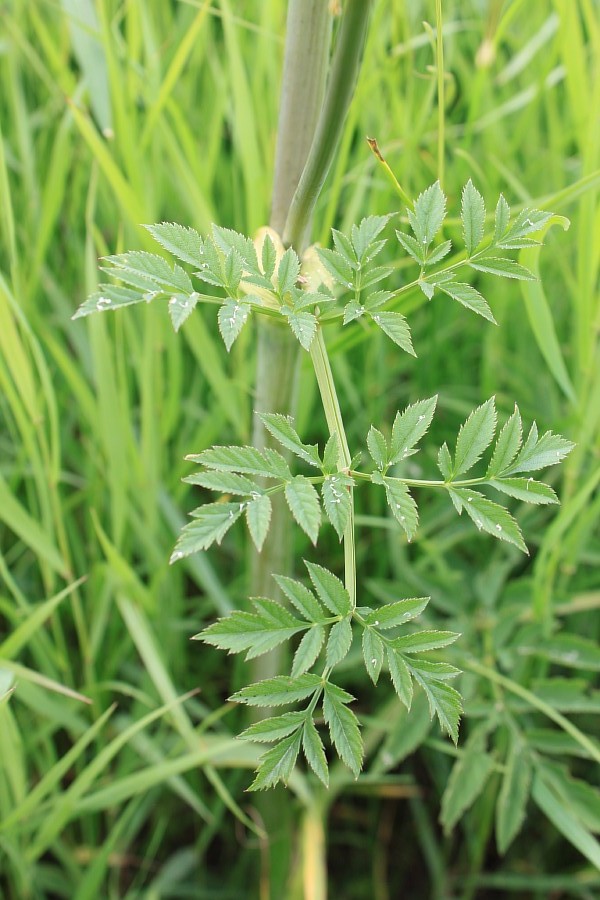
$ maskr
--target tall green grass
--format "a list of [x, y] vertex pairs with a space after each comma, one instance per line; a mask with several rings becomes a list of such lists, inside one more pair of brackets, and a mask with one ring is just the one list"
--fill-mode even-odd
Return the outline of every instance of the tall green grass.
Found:
[[[194, 315], [176, 338], [161, 309], [132, 310], [126, 316], [69, 321], [80, 299], [96, 285], [98, 256], [149, 242], [141, 223], [174, 219], [205, 230], [211, 221], [251, 233], [268, 219], [285, 14], [281, 0], [157, 3], [10, 1], [0, 9], [0, 509], [0, 889], [8, 897], [236, 897], [277, 895], [276, 882], [267, 885], [265, 839], [255, 810], [243, 792], [259, 751], [232, 740], [240, 714], [224, 702], [242, 673], [188, 638], [246, 594], [247, 549], [235, 533], [216, 554], [168, 568], [169, 550], [193, 498], [182, 482], [185, 454], [225, 440], [247, 442], [253, 425], [253, 339], [248, 333], [227, 357], [210, 316]], [[600, 622], [600, 354], [599, 350], [600, 142], [600, 24], [593, 0], [499, 4], [444, 2], [445, 188], [457, 209], [460, 187], [471, 175], [490, 202], [502, 190], [513, 206], [541, 203], [573, 220], [569, 232], [550, 231], [539, 264], [543, 282], [525, 290], [510, 282], [489, 284], [488, 295], [500, 328], [485, 327], [440, 301], [406, 300], [421, 361], [402, 359], [384, 340], [341, 334], [332, 340], [333, 363], [351, 440], [410, 400], [440, 391], [440, 444], [474, 404], [494, 393], [504, 414], [516, 398], [525, 419], [560, 430], [578, 443], [557, 483], [563, 505], [550, 521], [545, 511], [521, 512], [534, 552], [526, 565], [472, 532], [435, 500], [424, 506], [419, 541], [408, 549], [377, 505], [360, 508], [357, 554], [365, 584], [382, 595], [414, 589], [431, 595], [435, 616], [464, 633], [462, 651], [475, 667], [465, 678], [467, 735], [485, 696], [501, 689], [475, 668], [504, 669], [520, 690], [532, 691], [548, 673], [576, 676], [589, 689], [596, 669], [556, 668], [540, 657], [516, 654], [510, 640], [531, 644], [560, 625], [574, 635], [597, 636]], [[369, 731], [371, 776], [349, 786], [339, 773], [327, 812], [305, 824], [306, 847], [327, 828], [331, 894], [347, 897], [482, 895], [594, 896], [600, 874], [533, 805], [526, 830], [503, 862], [496, 854], [491, 828], [498, 774], [453, 837], [443, 837], [436, 816], [453, 757], [417, 704], [408, 717], [392, 702], [374, 716]], [[365, 214], [399, 209], [398, 200], [364, 138], [374, 135], [406, 192], [413, 195], [437, 177], [439, 147], [435, 33], [436, 3], [381, 3], [376, 6], [361, 77], [339, 152], [315, 216], [315, 237], [326, 243], [331, 225], [344, 228]], [[302, 375], [298, 430], [314, 439], [323, 437], [309, 368]], [[588, 710], [572, 718], [592, 736], [598, 695], [589, 694]], [[540, 710], [528, 720], [548, 747], [550, 720]], [[580, 749], [570, 759], [577, 774], [591, 779], [593, 765]], [[293, 802], [301, 805], [309, 788], [299, 777], [291, 784]], [[501, 700], [526, 702], [504, 685]], [[343, 562], [331, 541], [327, 564]], [[574, 752], [557, 726], [562, 754]], [[301, 871], [287, 893], [301, 892]]]

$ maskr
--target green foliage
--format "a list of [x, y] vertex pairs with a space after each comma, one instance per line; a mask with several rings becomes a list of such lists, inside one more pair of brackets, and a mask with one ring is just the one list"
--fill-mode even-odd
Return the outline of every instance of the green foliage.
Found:
[[[416, 480], [402, 475], [406, 459], [414, 455], [432, 423], [438, 397], [415, 402], [395, 414], [389, 441], [380, 429], [371, 424], [365, 443], [375, 468], [371, 473], [340, 466], [339, 435], [333, 431], [323, 453], [300, 437], [292, 418], [278, 413], [262, 413], [261, 421], [282, 450], [295, 458], [293, 467], [279, 451], [250, 447], [214, 447], [187, 458], [203, 467], [185, 480], [225, 496], [218, 501], [203, 504], [191, 513], [192, 521], [183, 528], [170, 560], [174, 562], [220, 542], [243, 513], [255, 548], [260, 552], [269, 534], [273, 495], [282, 492], [292, 517], [314, 545], [318, 539], [323, 511], [340, 539], [347, 543], [355, 490], [368, 483], [383, 487], [388, 510], [411, 542], [418, 533], [419, 513], [411, 488], [445, 489], [460, 516], [464, 510], [478, 529], [527, 553], [519, 525], [508, 509], [473, 488], [486, 485], [502, 495], [539, 505], [557, 501], [553, 490], [542, 482], [512, 476], [561, 462], [574, 445], [549, 431], [539, 438], [535, 422], [523, 444], [521, 419], [517, 407], [499, 433], [485, 475], [465, 479], [495, 439], [497, 416], [494, 397], [474, 409], [459, 428], [453, 456], [445, 443], [437, 454], [443, 481]], [[232, 700], [267, 707], [309, 701], [305, 711], [269, 719], [273, 727], [250, 727], [244, 735], [275, 744], [261, 759], [252, 790], [264, 789], [290, 779], [301, 749], [309, 767], [323, 783], [328, 783], [328, 758], [313, 716], [320, 703], [332, 748], [357, 778], [364, 758], [358, 720], [349, 705], [353, 698], [330, 680], [333, 672], [348, 656], [358, 632], [367, 676], [377, 685], [385, 663], [397, 697], [410, 709], [416, 684], [424, 691], [431, 713], [456, 744], [462, 705], [459, 693], [446, 682], [460, 673], [457, 667], [425, 655], [453, 644], [459, 634], [438, 629], [398, 633], [399, 628], [423, 612], [428, 600], [397, 600], [376, 611], [358, 607], [341, 581], [325, 567], [306, 562], [314, 591], [281, 575], [277, 581], [302, 618], [270, 599], [253, 599], [254, 612], [237, 611], [209, 626], [196, 637], [213, 646], [254, 659], [296, 638], [290, 676], [278, 676], [237, 691]], [[161, 245], [185, 261], [200, 259], [197, 278], [224, 291], [218, 311], [218, 327], [229, 351], [251, 313], [266, 310], [288, 324], [304, 349], [309, 351], [320, 327], [320, 307], [329, 318], [341, 314], [345, 325], [367, 316], [404, 351], [415, 355], [408, 323], [402, 313], [382, 308], [394, 301], [394, 293], [368, 290], [392, 274], [392, 268], [373, 263], [387, 244], [381, 236], [390, 217], [370, 216], [346, 233], [333, 230], [334, 249], [316, 249], [324, 271], [318, 293], [303, 290], [302, 262], [291, 247], [277, 261], [272, 241], [264, 241], [260, 262], [251, 239], [215, 225], [206, 239], [172, 224], [149, 228]], [[422, 192], [407, 213], [413, 236], [397, 232], [398, 241], [421, 268], [420, 285], [430, 299], [436, 288], [493, 322], [490, 306], [471, 284], [453, 281], [457, 263], [425, 277], [424, 270], [439, 263], [452, 249], [448, 240], [432, 248], [446, 216], [446, 199], [438, 182]], [[493, 237], [485, 237], [485, 203], [470, 180], [462, 192], [461, 219], [467, 266], [486, 273], [515, 278], [534, 277], [512, 259], [489, 255], [501, 249], [515, 249], [549, 219], [535, 209], [511, 222], [504, 200], [499, 199]], [[199, 298], [187, 273], [146, 252], [110, 257], [111, 275], [142, 291], [141, 300], [177, 289], [195, 306]], [[452, 774], [442, 808], [443, 827], [450, 830], [483, 790], [494, 763], [483, 747], [484, 733], [471, 739]], [[498, 829], [500, 846], [507, 847], [523, 817], [515, 808], [511, 775], [504, 785]], [[342, 296], [350, 289], [352, 296], [336, 314], [338, 299], [325, 285], [330, 277]], [[321, 382], [325, 403], [333, 402], [335, 387]], [[99, 307], [87, 301], [79, 312], [80, 316]], [[176, 327], [190, 314], [178, 308]], [[307, 467], [311, 475], [295, 471], [296, 463]], [[240, 502], [229, 502], [227, 495], [239, 496]], [[247, 299], [256, 288], [262, 295]], [[311, 671], [321, 663], [322, 675]]]

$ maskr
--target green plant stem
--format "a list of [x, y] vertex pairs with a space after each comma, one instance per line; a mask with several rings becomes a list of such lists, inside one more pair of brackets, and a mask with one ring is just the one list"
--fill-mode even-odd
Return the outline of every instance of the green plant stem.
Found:
[[285, 244], [296, 247], [301, 246], [317, 199], [330, 167], [342, 133], [358, 74], [373, 0], [346, 0], [345, 8], [335, 49], [326, 96], [308, 158], [297, 188], [292, 199], [283, 235]]
[[[331, 18], [326, 4], [319, 0], [289, 0], [286, 39], [270, 224], [276, 231], [281, 231], [311, 145], [323, 99], [329, 53]], [[290, 330], [261, 316], [258, 323], [258, 338], [254, 407], [255, 413], [270, 412], [292, 413], [295, 406], [298, 376], [299, 352], [297, 343]], [[288, 515], [283, 496], [274, 498], [270, 531], [261, 553], [252, 552], [251, 593], [256, 596], [270, 595], [274, 589], [272, 577], [273, 572], [288, 573], [291, 568], [292, 543], [289, 537]], [[255, 664], [253, 674], [256, 679], [269, 677], [277, 672], [279, 655], [275, 653], [262, 656]], [[259, 415], [255, 415], [252, 441], [259, 450], [272, 444], [272, 440]]]
[[442, 188], [444, 184], [445, 166], [445, 94], [444, 71], [443, 40], [442, 0], [436, 0], [436, 53], [438, 117], [438, 179]]
[[[351, 457], [330, 363], [322, 331], [319, 326], [311, 347], [311, 357], [330, 434], [336, 433], [340, 446], [340, 458], [337, 470], [348, 472], [351, 464]], [[345, 585], [351, 600], [352, 608], [356, 608], [356, 568], [354, 526], [354, 505], [353, 492], [350, 487], [350, 511], [344, 535]]]

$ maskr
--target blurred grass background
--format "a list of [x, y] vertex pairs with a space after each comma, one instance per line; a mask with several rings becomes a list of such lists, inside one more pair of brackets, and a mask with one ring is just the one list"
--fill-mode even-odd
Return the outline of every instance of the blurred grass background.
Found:
[[[160, 306], [71, 323], [74, 308], [97, 283], [97, 257], [133, 247], [156, 249], [141, 223], [173, 219], [205, 231], [212, 221], [251, 234], [268, 219], [285, 21], [283, 1], [5, 0], [0, 4], [0, 813], [0, 893], [10, 897], [265, 897], [264, 844], [254, 830], [253, 799], [243, 793], [258, 751], [232, 740], [240, 715], [222, 703], [243, 674], [239, 666], [188, 640], [206, 622], [243, 601], [249, 550], [238, 531], [217, 551], [169, 569], [167, 561], [176, 534], [194, 500], [182, 458], [215, 442], [249, 440], [253, 402], [253, 335], [248, 329], [227, 357], [210, 312], [194, 314], [177, 338]], [[419, 361], [401, 356], [390, 343], [358, 329], [332, 337], [333, 362], [353, 448], [361, 448], [370, 423], [387, 423], [406, 402], [440, 392], [439, 414], [423, 467], [471, 408], [493, 393], [504, 416], [517, 400], [525, 420], [561, 431], [579, 446], [553, 479], [563, 501], [560, 510], [517, 510], [533, 555], [525, 561], [474, 532], [437, 497], [424, 497], [419, 538], [409, 549], [376, 503], [359, 498], [358, 575], [373, 590], [431, 593], [434, 617], [465, 633], [461, 652], [503, 664], [524, 685], [549, 670], [503, 645], [516, 631], [531, 643], [552, 632], [558, 617], [574, 635], [599, 636], [600, 380], [598, 275], [600, 262], [600, 20], [595, 0], [444, 0], [446, 192], [457, 216], [462, 185], [471, 176], [492, 208], [501, 190], [512, 205], [543, 205], [573, 220], [569, 232], [550, 231], [539, 262], [544, 287], [480, 279], [500, 326], [497, 330], [453, 305], [409, 295], [402, 310], [410, 314]], [[409, 889], [412, 896], [595, 896], [600, 876], [536, 810], [506, 860], [498, 859], [489, 829], [496, 782], [453, 838], [443, 838], [435, 818], [453, 755], [417, 709], [408, 719], [393, 703], [383, 714], [367, 685], [358, 685], [361, 701], [373, 712], [374, 736], [395, 736], [394, 755], [378, 766], [399, 776], [347, 788], [334, 800], [328, 820], [329, 876], [333, 896], [391, 898]], [[365, 214], [399, 210], [399, 203], [364, 139], [373, 135], [409, 196], [436, 180], [438, 142], [434, 45], [423, 20], [435, 24], [434, 1], [407, 3], [378, 0], [361, 76], [340, 149], [315, 216], [315, 238], [326, 244], [331, 225], [344, 229]], [[326, 434], [308, 366], [302, 375], [299, 431], [311, 441]], [[319, 551], [332, 569], [342, 560], [331, 535], [325, 534]], [[593, 682], [595, 666], [569, 670], [582, 692]], [[473, 701], [488, 689], [470, 674], [461, 687]]]

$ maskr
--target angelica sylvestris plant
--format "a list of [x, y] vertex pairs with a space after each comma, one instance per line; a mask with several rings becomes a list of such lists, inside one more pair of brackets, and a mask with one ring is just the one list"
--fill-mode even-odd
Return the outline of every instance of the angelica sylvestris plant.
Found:
[[[501, 501], [507, 497], [535, 504], [557, 503], [553, 489], [532, 474], [561, 461], [574, 445], [549, 431], [540, 436], [534, 422], [524, 438], [518, 407], [499, 430], [493, 397], [473, 411], [460, 428], [452, 451], [445, 443], [436, 455], [440, 479], [418, 480], [406, 476], [406, 460], [417, 451], [433, 419], [437, 397], [422, 399], [396, 414], [394, 421], [371, 426], [363, 447], [349, 448], [322, 331], [328, 326], [380, 328], [402, 351], [416, 356], [408, 321], [395, 307], [408, 291], [420, 289], [428, 299], [454, 300], [495, 324], [489, 304], [468, 279], [469, 271], [527, 281], [535, 276], [510, 256], [510, 252], [541, 243], [535, 238], [551, 221], [552, 213], [530, 208], [513, 217], [503, 196], [498, 200], [490, 233], [486, 233], [485, 200], [469, 180], [463, 191], [461, 209], [463, 248], [440, 236], [446, 213], [446, 199], [438, 182], [424, 191], [407, 211], [408, 227], [395, 228], [396, 249], [414, 261], [415, 279], [398, 287], [395, 267], [378, 262], [390, 238], [392, 216], [369, 216], [347, 234], [332, 230], [333, 248], [310, 247], [302, 259], [271, 230], [263, 228], [255, 240], [215, 225], [207, 238], [182, 225], [168, 223], [146, 226], [161, 247], [178, 260], [173, 266], [160, 255], [134, 251], [106, 258], [103, 269], [112, 279], [86, 300], [74, 317], [154, 300], [166, 299], [174, 329], [178, 330], [199, 305], [217, 305], [218, 326], [228, 351], [252, 315], [267, 316], [291, 330], [304, 350], [310, 353], [331, 437], [322, 449], [301, 439], [291, 418], [274, 412], [262, 415], [262, 421], [281, 449], [218, 445], [187, 458], [200, 467], [185, 480], [221, 497], [198, 507], [182, 531], [172, 555], [172, 562], [216, 544], [242, 518], [259, 552], [269, 531], [273, 494], [282, 493], [294, 520], [315, 545], [324, 518], [344, 543], [345, 579], [307, 559], [307, 581], [273, 575], [289, 604], [262, 597], [252, 599], [252, 611], [236, 611], [206, 628], [197, 638], [208, 644], [253, 659], [288, 641], [293, 645], [291, 671], [242, 688], [232, 699], [278, 713], [251, 725], [240, 737], [274, 745], [263, 755], [252, 789], [267, 788], [289, 779], [301, 750], [310, 768], [323, 783], [328, 784], [328, 760], [320, 726], [324, 722], [333, 750], [357, 777], [364, 757], [359, 720], [351, 708], [355, 698], [337, 683], [336, 670], [355, 642], [360, 642], [367, 675], [376, 684], [385, 670], [401, 702], [410, 707], [415, 685], [425, 692], [431, 713], [456, 743], [461, 709], [461, 696], [450, 683], [460, 670], [431, 654], [457, 640], [455, 632], [415, 629], [413, 622], [424, 611], [429, 598], [407, 598], [376, 607], [357, 597], [354, 551], [354, 491], [383, 491], [391, 513], [409, 542], [418, 533], [418, 510], [413, 488], [445, 491], [459, 516], [465, 514], [479, 530], [528, 552], [518, 523]], [[493, 443], [486, 466], [480, 462]]]

